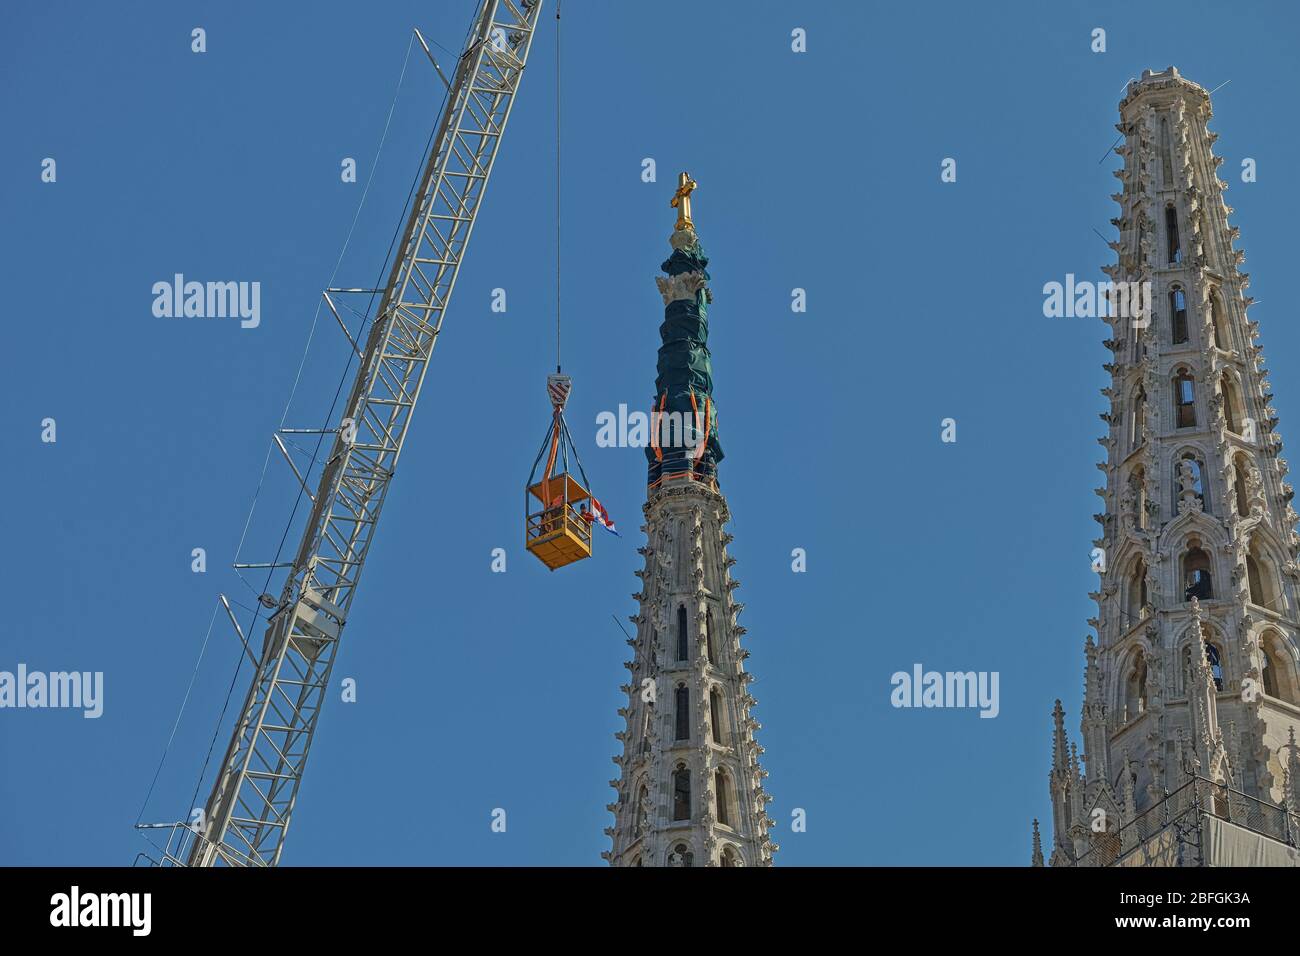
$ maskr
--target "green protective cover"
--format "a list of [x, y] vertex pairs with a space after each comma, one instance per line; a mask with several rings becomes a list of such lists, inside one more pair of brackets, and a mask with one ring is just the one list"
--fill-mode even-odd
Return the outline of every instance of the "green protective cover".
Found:
[[[659, 329], [662, 344], [658, 351], [653, 409], [679, 413], [685, 423], [693, 421], [692, 390], [699, 417], [697, 427], [703, 428], [706, 403], [710, 403], [707, 444], [703, 456], [697, 461], [692, 460], [693, 449], [683, 445], [675, 433], [667, 437], [660, 433], [662, 461], [655, 455], [654, 447], [647, 447], [648, 479], [651, 484], [664, 476], [693, 470], [697, 476], [716, 478], [717, 466], [724, 456], [718, 435], [716, 402], [712, 402], [713, 385], [711, 359], [708, 345], [707, 288], [701, 288], [692, 300], [674, 300], [665, 307], [664, 320]], [[670, 277], [698, 271], [709, 280], [707, 256], [697, 239], [689, 245], [675, 251], [660, 267]], [[668, 440], [676, 440], [675, 446], [669, 446]]]

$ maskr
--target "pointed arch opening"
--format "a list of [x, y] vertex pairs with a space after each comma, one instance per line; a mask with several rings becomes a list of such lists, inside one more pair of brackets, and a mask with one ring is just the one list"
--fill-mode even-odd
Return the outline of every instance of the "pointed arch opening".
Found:
[[1148, 501], [1147, 497], [1145, 468], [1139, 465], [1131, 473], [1128, 480], [1128, 501], [1132, 520], [1135, 527], [1140, 530], [1146, 530], [1148, 526]]
[[1201, 511], [1210, 512], [1210, 502], [1206, 493], [1205, 472], [1203, 463], [1197, 452], [1189, 450], [1178, 456], [1174, 463], [1173, 486], [1175, 493], [1175, 512], [1180, 514], [1186, 509], [1182, 506], [1182, 502], [1195, 502]]
[[1213, 642], [1206, 641], [1204, 646], [1206, 662], [1209, 666], [1216, 690], [1223, 691], [1224, 682], [1221, 651]]
[[1245, 455], [1238, 455], [1234, 458], [1233, 471], [1233, 489], [1238, 515], [1243, 518], [1251, 515], [1252, 511], [1250, 503], [1249, 486], [1249, 473]]
[[706, 614], [705, 625], [706, 649], [708, 664], [716, 666], [718, 665], [717, 643], [713, 621], [713, 614], [710, 609]]
[[1219, 289], [1215, 287], [1209, 291], [1209, 305], [1211, 321], [1211, 328], [1214, 339], [1214, 343], [1217, 348], [1224, 351], [1232, 351], [1232, 346], [1227, 326], [1224, 304]]
[[682, 604], [677, 607], [676, 622], [676, 661], [684, 662], [689, 660], [688, 622], [686, 609]]
[[639, 838], [649, 830], [649, 792], [647, 787], [643, 782], [638, 790], [634, 811], [634, 837]]
[[1278, 680], [1279, 667], [1268, 649], [1262, 647], [1261, 662], [1261, 676], [1264, 694], [1276, 698], [1281, 698]]
[[[1206, 640], [1201, 651], [1208, 666], [1216, 689], [1221, 691], [1223, 687], [1223, 674], [1222, 659], [1219, 647], [1210, 640]], [[1185, 646], [1181, 652], [1182, 674], [1184, 693], [1189, 694], [1195, 690], [1197, 686], [1194, 674], [1194, 663], [1192, 657], [1194, 642]]]
[[719, 768], [714, 775], [715, 809], [717, 821], [720, 825], [731, 827], [732, 823], [731, 799], [729, 782], [725, 771]]
[[1143, 558], [1139, 557], [1133, 563], [1128, 577], [1125, 628], [1133, 626], [1142, 616], [1143, 608], [1149, 603], [1147, 581], [1147, 568]]
[[1176, 372], [1172, 381], [1174, 402], [1175, 422], [1177, 428], [1191, 428], [1196, 426], [1195, 397], [1195, 383], [1193, 375], [1183, 366]]
[[1201, 601], [1213, 599], [1213, 590], [1210, 555], [1201, 547], [1200, 540], [1194, 537], [1189, 539], [1187, 549], [1182, 556], [1182, 570], [1184, 586], [1184, 601], [1189, 602], [1194, 597]]
[[1178, 222], [1177, 208], [1171, 203], [1166, 206], [1165, 213], [1165, 223], [1167, 243], [1167, 263], [1172, 264], [1180, 263], [1182, 259], [1182, 253]]
[[691, 820], [691, 793], [690, 772], [684, 763], [679, 763], [673, 773], [673, 821]]
[[1265, 694], [1293, 705], [1300, 705], [1300, 683], [1297, 679], [1295, 663], [1286, 640], [1278, 631], [1271, 628], [1263, 633], [1260, 637], [1262, 681]]
[[1147, 707], [1147, 666], [1144, 653], [1139, 649], [1134, 653], [1125, 681], [1125, 692], [1123, 717], [1125, 722], [1133, 721], [1143, 714]]
[[725, 743], [724, 709], [721, 691], [715, 686], [709, 692], [711, 732], [713, 742], [720, 745]]
[[675, 719], [675, 739], [679, 741], [689, 740], [690, 734], [689, 689], [682, 683], [676, 687], [674, 693]]
[[1145, 439], [1145, 427], [1146, 391], [1140, 384], [1134, 392], [1131, 408], [1129, 443], [1130, 451], [1135, 450], [1142, 445]]
[[1253, 540], [1246, 558], [1249, 598], [1252, 603], [1276, 612], [1282, 612], [1280, 591], [1275, 564], [1261, 546], [1257, 540]]
[[1171, 340], [1174, 345], [1183, 344], [1189, 342], [1189, 327], [1186, 304], [1186, 297], [1182, 287], [1174, 286], [1169, 293], [1171, 321]]
[[1240, 395], [1230, 374], [1225, 370], [1221, 377], [1220, 384], [1225, 422], [1227, 430], [1235, 434], [1240, 434], [1243, 414]]

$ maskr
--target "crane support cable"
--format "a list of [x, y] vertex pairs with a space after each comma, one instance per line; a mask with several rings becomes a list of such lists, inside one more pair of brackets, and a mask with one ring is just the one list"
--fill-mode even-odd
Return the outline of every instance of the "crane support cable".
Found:
[[555, 217], [556, 247], [555, 251], [556, 273], [555, 285], [556, 295], [556, 373], [562, 372], [561, 355], [561, 109], [561, 8], [562, 0], [557, 0], [555, 37], [556, 41], [555, 64], [556, 91], [555, 102], [555, 153], [556, 173], [555, 200], [556, 212]]

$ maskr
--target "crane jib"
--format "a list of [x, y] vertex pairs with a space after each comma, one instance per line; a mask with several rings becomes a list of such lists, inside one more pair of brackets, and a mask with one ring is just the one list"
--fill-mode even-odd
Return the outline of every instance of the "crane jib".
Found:
[[364, 347], [334, 443], [321, 474], [310, 515], [276, 609], [268, 621], [255, 671], [210, 797], [185, 838], [188, 843], [168, 860], [195, 866], [278, 864], [337, 651], [382, 506], [416, 406], [429, 361], [528, 57], [542, 0], [483, 0], [448, 89], [447, 99], [382, 298]]

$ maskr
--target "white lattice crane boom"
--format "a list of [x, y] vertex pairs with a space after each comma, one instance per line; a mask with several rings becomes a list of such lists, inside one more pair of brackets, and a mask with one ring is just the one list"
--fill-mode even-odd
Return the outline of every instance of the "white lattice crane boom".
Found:
[[475, 22], [448, 86], [448, 96], [376, 316], [363, 347], [354, 344], [361, 362], [312, 500], [312, 509], [258, 655], [253, 653], [255, 672], [202, 817], [164, 861], [188, 866], [278, 864], [333, 667], [371, 542], [407, 434], [450, 296], [524, 71], [542, 4], [541, 0], [480, 0]]

